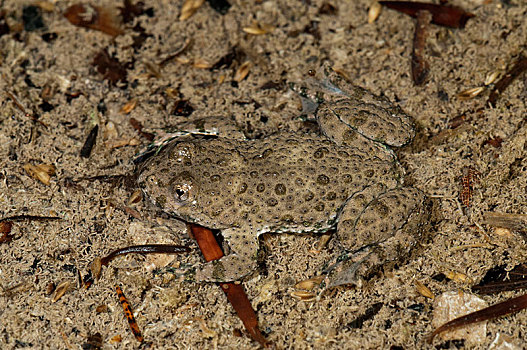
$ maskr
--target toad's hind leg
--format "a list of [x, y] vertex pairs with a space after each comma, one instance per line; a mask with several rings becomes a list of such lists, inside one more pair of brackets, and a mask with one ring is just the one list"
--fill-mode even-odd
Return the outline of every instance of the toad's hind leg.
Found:
[[329, 268], [325, 286], [329, 287], [358, 282], [362, 279], [367, 279], [384, 267], [389, 268], [398, 263], [402, 263], [409, 258], [415, 245], [422, 243], [428, 230], [425, 224], [429, 222], [430, 216], [430, 206], [429, 201], [422, 192], [410, 187], [400, 187], [386, 192], [368, 203], [361, 213], [357, 213], [354, 203], [348, 203], [342, 211], [337, 229], [337, 236], [347, 253], [340, 257], [339, 262]]
[[238, 280], [251, 273], [256, 269], [257, 251], [259, 246], [259, 242], [256, 233], [237, 228], [223, 230], [222, 233], [231, 250], [231, 253], [217, 260], [211, 261], [204, 264], [196, 272], [195, 278], [197, 281], [218, 282], [228, 282]]
[[338, 115], [334, 111], [335, 106], [330, 107], [329, 103], [324, 103], [319, 106], [316, 115], [318, 124], [323, 134], [328, 138], [338, 145], [345, 146], [353, 149], [354, 153], [366, 159], [373, 158], [377, 158], [384, 161], [395, 161], [395, 156], [392, 150], [378, 142], [373, 142], [361, 133], [355, 128], [351, 127]]

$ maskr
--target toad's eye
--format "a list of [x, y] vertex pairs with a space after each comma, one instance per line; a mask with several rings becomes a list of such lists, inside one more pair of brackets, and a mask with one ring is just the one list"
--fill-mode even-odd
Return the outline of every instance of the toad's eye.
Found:
[[193, 192], [193, 188], [191, 183], [187, 182], [188, 183], [181, 183], [174, 186], [173, 187], [174, 200], [179, 204], [183, 204], [187, 202], [192, 199]]
[[185, 190], [177, 188], [175, 192], [176, 192], [176, 197], [180, 200], [185, 200], [187, 196], [187, 192]]
[[170, 182], [169, 186], [175, 202], [179, 205], [185, 204], [185, 203], [193, 200], [195, 190], [194, 182], [192, 176], [188, 172], [184, 171], [175, 176]]

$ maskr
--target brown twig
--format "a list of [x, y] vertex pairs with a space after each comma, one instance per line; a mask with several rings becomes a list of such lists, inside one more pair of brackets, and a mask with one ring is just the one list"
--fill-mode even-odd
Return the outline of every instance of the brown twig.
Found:
[[93, 276], [97, 279], [100, 277], [102, 266], [106, 266], [114, 259], [119, 256], [125, 255], [133, 253], [140, 254], [177, 254], [191, 252], [189, 247], [177, 245], [153, 244], [146, 245], [138, 245], [121, 248], [114, 251], [102, 258], [96, 257], [90, 265], [91, 274], [86, 275], [83, 282], [86, 289], [88, 289], [93, 283]]
[[514, 66], [497, 82], [492, 90], [489, 95], [487, 102], [488, 105], [494, 105], [501, 94], [512, 82], [516, 78], [527, 69], [527, 58], [521, 55], [520, 56]]
[[497, 266], [489, 270], [478, 285], [472, 286], [471, 291], [487, 295], [502, 292], [527, 288], [527, 264], [519, 264], [511, 270], [506, 269], [506, 266]]
[[432, 343], [434, 337], [440, 333], [462, 327], [468, 325], [481, 322], [516, 312], [521, 310], [527, 308], [527, 294], [526, 294], [491, 306], [468, 314], [457, 318], [446, 323], [433, 331], [427, 339], [428, 343]]
[[425, 58], [424, 52], [428, 27], [432, 18], [431, 12], [424, 10], [417, 11], [417, 19], [415, 29], [413, 44], [413, 48], [411, 64], [412, 77], [415, 85], [422, 85], [426, 81], [429, 71], [429, 66]]
[[456, 7], [426, 3], [407, 1], [379, 1], [380, 4], [387, 7], [409, 15], [413, 17], [417, 17], [419, 11], [424, 10], [430, 12], [432, 15], [432, 23], [443, 26], [454, 28], [463, 28], [468, 20], [474, 16], [473, 14], [465, 11], [460, 8]]
[[46, 128], [48, 127], [48, 125], [38, 119], [38, 117], [33, 113], [28, 113], [26, 109], [18, 99], [13, 93], [7, 91], [6, 93], [8, 96], [19, 110], [27, 117], [36, 122], [37, 122]]
[[89, 158], [93, 148], [95, 145], [97, 137], [98, 131], [98, 125], [95, 125], [91, 130], [86, 139], [80, 152], [80, 156], [84, 158]]

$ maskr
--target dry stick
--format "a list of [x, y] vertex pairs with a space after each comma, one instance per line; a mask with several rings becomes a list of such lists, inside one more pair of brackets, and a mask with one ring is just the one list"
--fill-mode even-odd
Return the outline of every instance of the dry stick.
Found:
[[94, 281], [92, 278], [99, 279], [102, 270], [102, 266], [107, 266], [112, 260], [118, 256], [134, 253], [145, 254], [177, 254], [191, 252], [189, 247], [177, 245], [153, 244], [148, 244], [146, 245], [139, 245], [122, 248], [115, 250], [105, 257], [102, 258], [98, 257], [94, 259], [90, 265], [90, 273], [86, 275], [83, 280], [84, 286], [86, 289], [90, 288]]
[[49, 126], [38, 119], [37, 116], [36, 116], [32, 113], [27, 112], [26, 109], [14, 94], [10, 92], [5, 92], [15, 105], [25, 116], [30, 118], [34, 121], [39, 123], [43, 126], [47, 128]]
[[504, 213], [492, 212], [488, 211], [483, 213], [484, 223], [491, 226], [510, 229], [511, 230], [522, 232], [527, 232], [527, 214], [516, 214]]
[[501, 93], [510, 85], [512, 81], [527, 69], [527, 58], [520, 55], [516, 63], [510, 71], [508, 71], [506, 75], [495, 84], [494, 88], [491, 92], [487, 101], [487, 104], [491, 105], [495, 105], [496, 102]]
[[384, 6], [393, 9], [416, 18], [418, 11], [425, 10], [432, 14], [432, 23], [446, 27], [457, 28], [463, 28], [468, 20], [475, 16], [471, 13], [469, 13], [460, 8], [451, 6], [440, 5], [410, 1], [380, 1], [379, 3]]
[[421, 85], [425, 82], [429, 72], [429, 66], [424, 56], [424, 52], [428, 27], [432, 19], [432, 15], [429, 11], [423, 10], [417, 11], [417, 18], [414, 36], [412, 57], [411, 64], [412, 77], [415, 85]]
[[[241, 284], [237, 284], [233, 282], [219, 283], [222, 289], [252, 338], [266, 348], [271, 345], [265, 338], [259, 329], [257, 317], [246, 294], [245, 293]], [[199, 246], [206, 261], [217, 260], [224, 256], [223, 252], [217, 242], [213, 234], [209, 229], [194, 224], [190, 225], [191, 231]]]
[[48, 216], [44, 216], [28, 215], [24, 214], [22, 215], [17, 215], [9, 217], [1, 218], [0, 217], [0, 222], [9, 221], [26, 221], [24, 220], [33, 221], [45, 221], [62, 220], [62, 218], [60, 217]]
[[105, 257], [101, 259], [101, 266], [107, 266], [115, 257], [132, 253], [145, 254], [175, 254], [186, 253], [190, 252], [190, 248], [185, 246], [176, 245], [154, 244], [149, 244], [145, 245], [139, 245], [122, 248], [115, 250]]
[[491, 306], [466, 315], [459, 317], [444, 324], [435, 330], [433, 332], [427, 339], [428, 343], [432, 343], [434, 337], [438, 334], [448, 330], [456, 329], [461, 327], [495, 318], [519, 311], [527, 307], [527, 295], [523, 295]]

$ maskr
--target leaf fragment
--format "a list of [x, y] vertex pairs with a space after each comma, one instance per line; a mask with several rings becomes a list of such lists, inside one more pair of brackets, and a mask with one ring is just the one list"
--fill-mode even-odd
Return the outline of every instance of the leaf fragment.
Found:
[[475, 16], [474, 14], [467, 12], [458, 7], [449, 6], [426, 3], [407, 1], [379, 1], [380, 4], [415, 18], [420, 10], [424, 10], [430, 12], [432, 15], [432, 23], [446, 27], [457, 28], [464, 28], [469, 19]]
[[108, 8], [96, 6], [88, 4], [75, 4], [66, 9], [64, 15], [70, 23], [77, 26], [97, 30], [114, 37], [124, 33], [119, 27], [119, 18], [113, 14], [113, 11]]

